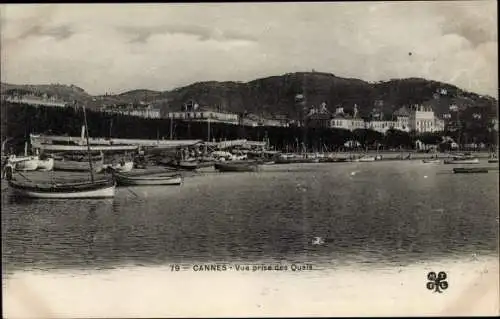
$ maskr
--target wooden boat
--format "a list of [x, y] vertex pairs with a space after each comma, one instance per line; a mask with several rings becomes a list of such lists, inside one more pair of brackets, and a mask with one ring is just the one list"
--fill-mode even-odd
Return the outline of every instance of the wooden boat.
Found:
[[453, 172], [456, 173], [488, 173], [489, 169], [490, 168], [485, 167], [481, 167], [467, 168], [462, 167], [460, 168], [453, 168]]
[[[90, 169], [90, 165], [88, 161], [81, 161], [69, 160], [64, 158], [54, 159], [54, 170], [69, 171], [87, 171]], [[99, 172], [103, 170], [104, 164], [102, 157], [101, 159], [96, 161], [92, 161], [92, 167], [95, 172]]]
[[423, 159], [422, 161], [423, 163], [436, 164], [442, 162], [438, 159]]
[[489, 158], [488, 163], [498, 163], [498, 159], [490, 159]]
[[478, 158], [452, 158], [454, 159], [450, 159], [444, 160], [444, 164], [479, 164], [479, 162], [480, 162]]
[[358, 162], [372, 162], [376, 160], [376, 158], [372, 156], [364, 156], [356, 160]]
[[[86, 134], [88, 150], [88, 162], [86, 166], [91, 178], [90, 181], [60, 182], [62, 183], [49, 182], [35, 183], [29, 181], [25, 182], [21, 182], [14, 179], [11, 166], [6, 173], [9, 186], [13, 191], [15, 195], [20, 196], [34, 198], [57, 199], [92, 198], [99, 198], [114, 197], [116, 184], [113, 179], [107, 179], [95, 180], [94, 177], [90, 149], [88, 141], [88, 134]], [[87, 128], [87, 122], [85, 108], [83, 108], [84, 119], [85, 123], [85, 128]]]
[[116, 172], [113, 172], [113, 175], [116, 181], [119, 186], [136, 186], [169, 185], [180, 185], [183, 179], [181, 174], [176, 173], [166, 172], [162, 173], [148, 174], [124, 174]]
[[21, 182], [14, 180], [9, 180], [8, 183], [16, 196], [20, 196], [34, 198], [57, 199], [93, 198], [102, 198], [113, 197], [115, 193], [115, 182], [108, 179], [106, 180], [77, 182], [71, 183], [66, 182], [62, 183], [35, 183]]
[[225, 162], [218, 162], [214, 164], [215, 168], [216, 169], [223, 172], [254, 172], [258, 170], [258, 162], [254, 161], [229, 161]]
[[16, 158], [13, 160], [8, 159], [11, 164], [14, 164], [15, 170], [20, 171], [34, 171], [38, 168], [39, 160], [37, 156], [30, 156], [30, 157]]
[[50, 157], [49, 158], [43, 159], [39, 159], [38, 161], [38, 165], [37, 170], [44, 171], [49, 171], [53, 170], [54, 166], [54, 159]]
[[194, 160], [182, 160], [184, 161], [179, 161], [175, 167], [176, 167], [183, 170], [196, 170], [198, 167], [198, 161]]

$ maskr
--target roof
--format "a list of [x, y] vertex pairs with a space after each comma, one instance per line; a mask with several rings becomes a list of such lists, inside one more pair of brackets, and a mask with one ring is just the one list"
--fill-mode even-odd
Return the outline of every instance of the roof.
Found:
[[409, 116], [410, 114], [410, 113], [409, 109], [405, 106], [404, 106], [400, 108], [394, 112], [394, 116]]

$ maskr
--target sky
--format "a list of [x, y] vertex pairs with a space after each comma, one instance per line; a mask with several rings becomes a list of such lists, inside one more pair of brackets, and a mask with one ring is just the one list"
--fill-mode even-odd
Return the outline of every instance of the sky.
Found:
[[372, 82], [407, 77], [420, 77], [452, 84], [477, 93], [498, 97], [498, 46], [496, 1], [488, 0], [474, 1], [388, 2], [276, 3], [235, 3], [117, 4], [14, 4], [0, 5], [1, 57], [1, 81], [16, 84], [44, 84], [51, 83], [74, 84], [93, 94], [118, 93], [133, 89], [169, 90], [201, 81], [247, 81], [268, 76], [314, 70]]

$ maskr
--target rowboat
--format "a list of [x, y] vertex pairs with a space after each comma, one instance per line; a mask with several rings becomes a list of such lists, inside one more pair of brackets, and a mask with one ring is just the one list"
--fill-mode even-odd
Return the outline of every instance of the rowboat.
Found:
[[450, 159], [444, 160], [444, 164], [477, 164], [480, 162], [478, 158], [452, 158], [454, 159]]
[[489, 169], [486, 167], [475, 167], [473, 168], [453, 168], [453, 172], [456, 173], [488, 173]]
[[442, 162], [438, 159], [423, 159], [422, 162], [425, 163], [434, 164]]
[[180, 185], [183, 179], [181, 174], [175, 173], [168, 173], [170, 172], [151, 174], [124, 174], [116, 172], [113, 172], [113, 175], [116, 181], [119, 186], [136, 186], [159, 185]]
[[37, 170], [44, 171], [49, 171], [53, 170], [54, 164], [54, 159], [52, 158], [48, 158], [44, 159], [39, 159], [38, 162]]
[[258, 163], [255, 161], [229, 161], [225, 162], [218, 162], [214, 164], [215, 168], [216, 169], [222, 172], [254, 172], [258, 170]]
[[[89, 171], [90, 165], [88, 161], [83, 161], [69, 160], [64, 158], [54, 159], [54, 170], [69, 171]], [[93, 170], [96, 172], [100, 172], [104, 166], [103, 157], [99, 160], [93, 160], [92, 163]]]

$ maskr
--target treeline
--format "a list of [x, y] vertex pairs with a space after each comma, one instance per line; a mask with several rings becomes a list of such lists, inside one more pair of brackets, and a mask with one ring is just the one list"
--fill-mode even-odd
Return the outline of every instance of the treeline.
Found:
[[[281, 150], [301, 148], [305, 146], [310, 150], [332, 150], [343, 148], [347, 141], [354, 140], [360, 143], [362, 147], [374, 148], [378, 146], [386, 149], [395, 148], [411, 149], [415, 147], [415, 141], [419, 140], [426, 144], [437, 144], [441, 142], [443, 134], [463, 143], [485, 143], [488, 147], [497, 143], [497, 132], [483, 127], [464, 127], [459, 140], [458, 131], [452, 132], [429, 133], [420, 135], [394, 130], [389, 130], [386, 135], [370, 129], [359, 129], [352, 131], [341, 129], [285, 127], [249, 127], [220, 123], [191, 122], [175, 120], [171, 123], [169, 119], [145, 119], [136, 117], [114, 114], [108, 114], [87, 110], [87, 117], [90, 137], [132, 138], [151, 139], [197, 139], [206, 140], [210, 135], [210, 139], [218, 141], [244, 138], [250, 140], [262, 141], [267, 138], [272, 145]], [[1, 125], [2, 141], [10, 137], [9, 145], [20, 149], [31, 133], [57, 135], [80, 136], [83, 122], [83, 109], [44, 107], [35, 107], [26, 105], [3, 103], [2, 108], [2, 121]]]

